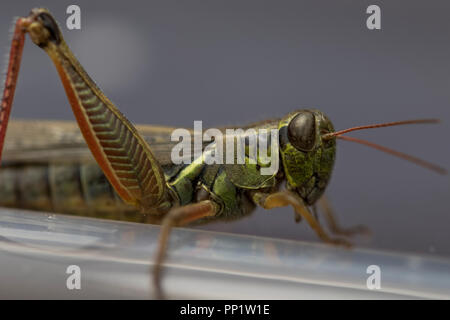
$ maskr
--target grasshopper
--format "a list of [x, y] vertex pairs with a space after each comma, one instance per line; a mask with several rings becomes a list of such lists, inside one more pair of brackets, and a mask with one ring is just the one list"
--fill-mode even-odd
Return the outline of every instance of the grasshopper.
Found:
[[[6, 166], [0, 173], [1, 205], [74, 213], [87, 210], [97, 217], [99, 212], [109, 212], [114, 218], [122, 212], [127, 220], [162, 224], [152, 278], [158, 297], [162, 297], [161, 284], [161, 268], [167, 249], [169, 235], [172, 228], [189, 224], [241, 218], [251, 213], [257, 206], [267, 209], [290, 206], [294, 209], [296, 221], [305, 220], [322, 241], [332, 244], [350, 246], [346, 237], [366, 230], [361, 226], [345, 229], [338, 225], [323, 196], [332, 173], [336, 150], [336, 139], [341, 139], [360, 143], [400, 157], [445, 175], [445, 169], [425, 161], [367, 141], [343, 135], [352, 131], [398, 125], [439, 122], [435, 119], [410, 120], [362, 126], [336, 131], [328, 117], [319, 110], [311, 109], [296, 110], [279, 119], [265, 121], [248, 126], [257, 129], [278, 129], [280, 168], [271, 175], [261, 175], [254, 164], [207, 164], [199, 158], [189, 164], [175, 165], [168, 158], [170, 128], [143, 126], [136, 128], [102, 92], [79, 63], [65, 41], [56, 21], [47, 9], [33, 9], [29, 16], [17, 19], [13, 36], [7, 73], [0, 113], [0, 159], [4, 144], [6, 149]], [[19, 71], [21, 56], [26, 32], [31, 40], [48, 54], [57, 69], [78, 125], [61, 122], [43, 122], [39, 123], [13, 122], [11, 126], [12, 136], [5, 144], [5, 137]], [[331, 234], [319, 223], [315, 210], [315, 204], [321, 202]], [[57, 160], [51, 153], [55, 148], [69, 153]], [[26, 145], [26, 141], [31, 141], [32, 147]], [[17, 189], [21, 195], [17, 199]]]

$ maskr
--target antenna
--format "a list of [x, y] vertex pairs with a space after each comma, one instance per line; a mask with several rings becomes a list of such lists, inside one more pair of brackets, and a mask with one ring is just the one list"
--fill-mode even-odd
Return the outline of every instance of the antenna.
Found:
[[388, 127], [392, 126], [412, 124], [433, 124], [438, 123], [441, 121], [438, 119], [415, 119], [417, 120], [412, 120], [400, 121], [384, 123], [369, 125], [359, 126], [338, 131], [322, 135], [322, 139], [328, 140], [336, 136], [338, 136], [342, 134], [354, 131], [369, 129], [374, 128]]
[[433, 171], [443, 175], [447, 174], [447, 170], [439, 166], [421, 159], [383, 146], [364, 140], [347, 136], [343, 136], [342, 134], [354, 131], [376, 128], [395, 126], [399, 125], [416, 124], [433, 124], [441, 122], [439, 119], [417, 119], [413, 120], [400, 121], [368, 125], [354, 127], [322, 135], [322, 139], [329, 140], [335, 137], [344, 140], [354, 142], [368, 146], [381, 151], [395, 156], [411, 162], [416, 164], [422, 167]]
[[359, 143], [376, 149], [403, 159], [409, 161], [427, 169], [437, 172], [438, 174], [445, 175], [447, 172], [447, 170], [439, 166], [429, 162], [413, 156], [391, 149], [371, 142], [364, 140], [356, 138], [346, 136], [338, 135], [337, 138], [348, 141]]

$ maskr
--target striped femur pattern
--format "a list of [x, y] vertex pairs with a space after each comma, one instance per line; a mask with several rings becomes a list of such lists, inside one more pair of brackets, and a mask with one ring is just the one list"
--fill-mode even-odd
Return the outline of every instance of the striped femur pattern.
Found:
[[135, 129], [116, 107], [114, 107], [100, 92], [100, 97], [75, 69], [70, 65], [66, 65], [68, 74], [72, 83], [72, 86], [78, 98], [86, 116], [91, 129], [98, 141], [101, 148], [116, 176], [122, 185], [140, 204], [144, 208], [154, 208], [161, 199], [164, 189], [164, 177], [161, 169], [146, 143], [138, 134]]

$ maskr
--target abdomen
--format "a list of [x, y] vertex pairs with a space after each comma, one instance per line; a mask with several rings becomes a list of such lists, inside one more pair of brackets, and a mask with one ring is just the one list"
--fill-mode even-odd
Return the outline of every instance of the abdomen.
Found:
[[29, 164], [17, 163], [6, 163], [0, 169], [0, 206], [14, 208], [18, 208], [101, 218], [139, 222], [143, 222], [145, 217], [133, 207], [126, 204], [119, 198], [98, 166], [94, 163], [33, 163]]

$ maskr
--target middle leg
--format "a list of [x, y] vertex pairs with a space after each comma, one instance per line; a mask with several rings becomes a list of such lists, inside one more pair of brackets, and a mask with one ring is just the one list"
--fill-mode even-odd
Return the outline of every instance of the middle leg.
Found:
[[210, 200], [206, 200], [200, 202], [180, 207], [177, 207], [168, 212], [166, 216], [162, 219], [161, 228], [153, 272], [153, 284], [156, 294], [156, 298], [160, 299], [164, 298], [161, 287], [161, 279], [162, 265], [167, 251], [170, 232], [173, 227], [182, 226], [205, 217], [210, 217], [216, 215], [220, 207], [214, 202]]

